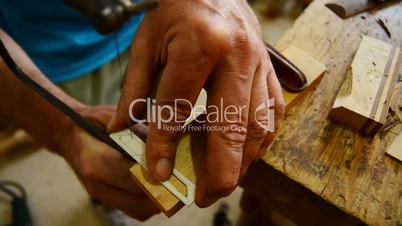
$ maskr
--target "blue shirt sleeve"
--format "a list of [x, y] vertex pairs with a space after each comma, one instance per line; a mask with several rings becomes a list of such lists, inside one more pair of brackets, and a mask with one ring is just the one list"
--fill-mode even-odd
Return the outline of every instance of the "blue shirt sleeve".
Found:
[[[131, 21], [114, 34], [104, 36], [96, 32], [90, 21], [79, 14], [64, 4], [64, 0], [2, 0], [0, 3], [0, 27], [4, 30], [19, 43], [32, 59], [36, 65], [40, 68], [49, 79], [56, 83], [70, 80], [79, 77], [97, 69], [117, 57], [117, 55], [129, 48], [134, 35], [143, 17], [142, 14], [134, 16]], [[120, 49], [116, 50], [116, 42], [118, 42]]]

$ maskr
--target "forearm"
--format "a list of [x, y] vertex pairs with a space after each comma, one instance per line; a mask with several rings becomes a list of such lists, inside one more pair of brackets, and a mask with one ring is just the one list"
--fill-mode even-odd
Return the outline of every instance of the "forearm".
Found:
[[[56, 139], [65, 136], [69, 128], [74, 124], [65, 115], [54, 107], [15, 77], [5, 64], [1, 58], [0, 60], [0, 117], [5, 120], [25, 129], [38, 141], [52, 149], [57, 150], [59, 149], [60, 142], [56, 141], [61, 139]], [[85, 106], [64, 93], [47, 79], [33, 63], [20, 47], [4, 32], [0, 29], [0, 37], [12, 56], [14, 60], [21, 68], [24, 72], [50, 92], [76, 110], [79, 111]]]

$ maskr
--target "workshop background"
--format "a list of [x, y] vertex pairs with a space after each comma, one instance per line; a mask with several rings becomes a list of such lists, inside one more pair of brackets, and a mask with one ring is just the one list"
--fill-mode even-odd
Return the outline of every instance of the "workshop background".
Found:
[[[124, 216], [121, 212], [107, 208], [91, 200], [68, 164], [59, 156], [35, 145], [34, 141], [23, 131], [0, 120], [0, 181], [14, 181], [21, 185], [26, 190], [28, 205], [34, 226], [138, 226], [175, 226], [180, 225], [203, 226], [217, 226], [242, 225], [241, 212], [239, 204], [243, 190], [239, 188], [230, 196], [219, 201], [207, 209], [200, 209], [194, 205], [190, 207], [185, 207], [168, 220], [165, 216], [161, 214], [152, 218], [146, 222], [138, 222]], [[292, 27], [296, 18], [301, 14], [311, 1], [307, 0], [251, 0], [250, 3], [257, 14], [262, 27], [264, 38], [270, 45], [275, 45], [288, 29]], [[0, 226], [5, 226], [9, 223], [11, 215], [10, 197], [0, 191]], [[297, 225], [279, 213], [275, 213], [270, 216], [264, 216], [270, 218], [271, 225], [282, 226], [290, 226]], [[213, 224], [218, 219], [226, 223], [220, 224]], [[358, 163], [349, 162], [348, 169]], [[383, 29], [387, 30], [386, 26], [379, 23]], [[347, 198], [339, 196], [339, 199], [346, 200]], [[336, 159], [332, 155], [327, 159]], [[399, 196], [402, 201], [402, 189]], [[317, 168], [310, 171], [316, 172]], [[362, 16], [362, 20], [367, 19]], [[294, 208], [294, 212], [299, 211]], [[19, 193], [18, 189], [14, 190]]]

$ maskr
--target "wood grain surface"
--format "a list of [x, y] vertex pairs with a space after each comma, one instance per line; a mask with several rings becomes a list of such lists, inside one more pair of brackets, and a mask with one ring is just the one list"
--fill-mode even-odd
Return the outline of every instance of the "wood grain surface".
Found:
[[[393, 4], [343, 21], [324, 6], [327, 0], [316, 0], [305, 11], [290, 30], [286, 33], [277, 46], [280, 51], [290, 46], [296, 46], [326, 65], [328, 69], [328, 73], [320, 84], [316, 91], [312, 93], [288, 113], [285, 122], [276, 139], [264, 157], [264, 162], [280, 172], [344, 211], [370, 225], [402, 225], [402, 164], [384, 153], [402, 128], [400, 124], [383, 136], [378, 135], [373, 138], [361, 137], [358, 132], [328, 118], [329, 112], [344, 79], [363, 36], [367, 35], [390, 43], [400, 47], [402, 39], [402, 3]], [[375, 20], [382, 19], [392, 34], [391, 40]]]
[[338, 94], [330, 114], [331, 117], [352, 127], [361, 131], [362, 134], [373, 135], [379, 131], [385, 123], [388, 115], [394, 89], [399, 75], [402, 58], [399, 47], [395, 47], [383, 41], [366, 36], [365, 35], [362, 42], [356, 53], [350, 69], [344, 82]]

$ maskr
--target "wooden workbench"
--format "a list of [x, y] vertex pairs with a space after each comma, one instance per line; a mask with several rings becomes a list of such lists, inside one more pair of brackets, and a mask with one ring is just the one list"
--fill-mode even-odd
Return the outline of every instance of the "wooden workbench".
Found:
[[[252, 166], [242, 183], [246, 191], [243, 206], [253, 205], [255, 208], [246, 207], [245, 209], [279, 211], [300, 225], [356, 225], [362, 222], [369, 225], [402, 225], [402, 163], [385, 155], [386, 149], [401, 130], [400, 124], [384, 136], [377, 135], [373, 138], [363, 138], [355, 131], [328, 118], [330, 110], [363, 36], [366, 35], [386, 41], [398, 46], [402, 45], [402, 2], [356, 16], [347, 20], [342, 20], [323, 5], [329, 0], [315, 0], [305, 11], [276, 46], [281, 50], [293, 45], [305, 51], [328, 67], [328, 71], [318, 88], [287, 114], [285, 122], [276, 139], [262, 160]], [[375, 20], [382, 18], [392, 34], [390, 39]], [[257, 199], [259, 208], [255, 207]], [[250, 199], [255, 201], [250, 203]]]

